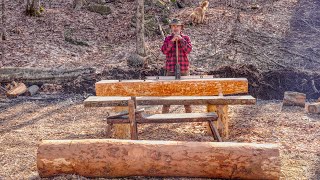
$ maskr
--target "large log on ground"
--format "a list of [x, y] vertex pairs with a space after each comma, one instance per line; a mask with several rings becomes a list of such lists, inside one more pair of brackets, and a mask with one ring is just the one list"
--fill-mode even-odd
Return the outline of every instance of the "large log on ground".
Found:
[[296, 106], [305, 107], [306, 95], [306, 94], [301, 93], [297, 92], [287, 91], [284, 94], [283, 105], [286, 106]]
[[125, 80], [121, 81], [113, 80], [106, 80], [100, 81], [95, 84], [97, 96], [207, 96], [218, 95], [220, 92], [224, 95], [239, 94], [248, 94], [248, 82], [246, 78], [217, 78], [215, 79], [196, 79], [174, 80]]
[[320, 114], [320, 102], [315, 103], [309, 104], [307, 108], [309, 113]]
[[54, 83], [63, 82], [75, 80], [76, 79], [80, 76], [84, 79], [91, 79], [94, 77], [95, 73], [95, 69], [91, 68], [66, 69], [56, 69], [32, 68], [12, 67], [8, 67], [4, 68], [0, 68], [0, 82], [10, 82], [18, 80], [23, 82], [26, 83], [49, 83], [47, 82]]
[[60, 174], [77, 174], [88, 177], [106, 177], [110, 178], [115, 177], [142, 176], [173, 177], [202, 177], [215, 178], [238, 179], [279, 179], [280, 169], [279, 146], [272, 144], [230, 143], [231, 142], [189, 142], [167, 141], [151, 141], [104, 139], [93, 139], [89, 140], [48, 140], [42, 141], [38, 148], [37, 157], [37, 165], [40, 177], [48, 177]]

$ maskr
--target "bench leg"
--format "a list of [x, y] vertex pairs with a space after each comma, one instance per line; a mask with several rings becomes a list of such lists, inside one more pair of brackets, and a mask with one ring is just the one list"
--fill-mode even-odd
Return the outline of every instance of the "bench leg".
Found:
[[222, 138], [221, 138], [219, 133], [213, 122], [214, 121], [210, 121], [208, 122], [212, 133], [215, 140], [219, 141], [217, 142], [222, 142]]
[[[129, 139], [131, 138], [130, 131], [130, 124], [115, 124], [113, 125], [114, 131], [114, 138], [119, 139]], [[119, 112], [128, 111], [128, 106], [118, 106], [114, 108], [115, 113], [116, 112]]]
[[130, 128], [131, 139], [134, 140], [138, 140], [138, 136], [137, 125], [135, 114], [135, 105], [134, 100], [129, 100], [128, 102], [129, 112]]
[[207, 105], [207, 112], [216, 112], [218, 116], [218, 120], [214, 123], [216, 127], [222, 136], [222, 137], [227, 139], [229, 135], [229, 131], [228, 126], [229, 128], [228, 111], [228, 105]]

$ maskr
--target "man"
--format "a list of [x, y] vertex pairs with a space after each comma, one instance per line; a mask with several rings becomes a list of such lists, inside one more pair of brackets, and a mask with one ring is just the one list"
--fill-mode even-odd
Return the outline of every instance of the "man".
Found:
[[[176, 56], [176, 43], [178, 43], [178, 63], [180, 64], [180, 68], [181, 76], [187, 76], [190, 74], [189, 71], [189, 65], [188, 54], [191, 52], [192, 48], [191, 42], [189, 37], [188, 36], [183, 34], [182, 31], [184, 27], [183, 23], [178, 19], [173, 19], [170, 23], [169, 25], [171, 29], [171, 35], [167, 36], [164, 41], [163, 46], [162, 44], [161, 50], [166, 56], [166, 63], [165, 67], [166, 71], [166, 76], [174, 76], [175, 74]], [[162, 113], [168, 113], [170, 109], [170, 105], [164, 105], [162, 111]], [[190, 105], [185, 105], [185, 110], [188, 114], [192, 111]]]

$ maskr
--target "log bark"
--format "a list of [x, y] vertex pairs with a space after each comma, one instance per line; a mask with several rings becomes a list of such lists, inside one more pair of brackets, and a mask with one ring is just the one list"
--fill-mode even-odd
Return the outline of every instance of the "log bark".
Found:
[[198, 79], [176, 80], [159, 81], [151, 80], [125, 80], [120, 82], [116, 80], [106, 80], [100, 81], [95, 84], [97, 96], [211, 96], [218, 95], [221, 89], [223, 94], [223, 95], [246, 94], [248, 93], [248, 83], [247, 79], [243, 78], [218, 78], [214, 79]]
[[308, 109], [307, 107], [309, 113], [320, 114], [320, 102], [316, 102], [318, 103], [313, 103], [308, 105]]
[[280, 169], [279, 146], [272, 144], [230, 143], [231, 142], [189, 142], [167, 141], [148, 141], [105, 139], [90, 139], [85, 140], [52, 140], [42, 141], [37, 152], [37, 166], [40, 177], [48, 177], [60, 174], [76, 174], [88, 177], [103, 177], [112, 178], [117, 177], [140, 176], [173, 177], [200, 177], [215, 178], [238, 179], [279, 179], [280, 173]]
[[75, 80], [76, 79], [80, 76], [84, 79], [92, 79], [95, 75], [95, 69], [91, 68], [81, 68], [69, 70], [65, 69], [49, 69], [27, 68], [23, 68], [9, 67], [7, 68], [0, 68], [0, 82], [2, 82], [23, 81], [25, 83], [31, 83], [38, 84], [47, 83], [58, 83]]
[[297, 92], [287, 91], [284, 93], [283, 106], [296, 106], [305, 107], [306, 95], [306, 94], [301, 93]]
[[7, 92], [7, 97], [13, 98], [25, 93], [28, 89], [27, 88], [25, 84], [23, 83], [18, 83], [15, 87]]

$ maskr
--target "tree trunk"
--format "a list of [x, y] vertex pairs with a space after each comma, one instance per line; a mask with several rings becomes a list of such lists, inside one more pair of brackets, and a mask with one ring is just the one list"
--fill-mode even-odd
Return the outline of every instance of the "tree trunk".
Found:
[[137, 5], [136, 16], [137, 20], [136, 29], [136, 34], [137, 38], [136, 45], [136, 53], [141, 56], [144, 57], [146, 56], [145, 46], [144, 35], [144, 0], [137, 0]]
[[48, 177], [60, 174], [77, 174], [88, 177], [105, 177], [110, 178], [117, 177], [140, 176], [173, 177], [201, 177], [214, 178], [237, 179], [279, 179], [280, 173], [280, 167], [279, 146], [272, 144], [234, 143], [228, 142], [199, 142], [157, 141], [143, 140], [145, 141], [129, 140], [107, 139], [90, 139], [85, 140], [51, 140], [43, 141], [39, 146], [37, 154], [37, 165], [40, 177]]
[[2, 9], [1, 7], [2, 11], [2, 15], [1, 20], [2, 18], [1, 22], [2, 26], [1, 38], [3, 41], [7, 39], [6, 32], [6, 23], [5, 8], [5, 0], [2, 0]]
[[27, 15], [34, 16], [40, 16], [41, 12], [42, 12], [41, 5], [41, 1], [39, 0], [27, 0], [26, 13]]

